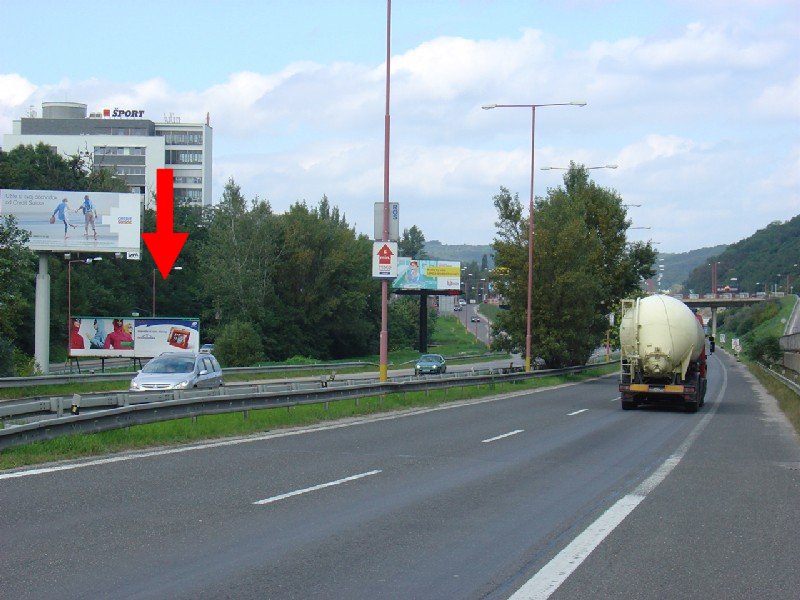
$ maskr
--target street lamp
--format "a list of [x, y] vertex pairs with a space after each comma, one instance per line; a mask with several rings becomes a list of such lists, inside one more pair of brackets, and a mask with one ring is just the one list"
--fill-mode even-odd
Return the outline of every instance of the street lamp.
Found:
[[531, 338], [533, 267], [534, 219], [534, 194], [535, 124], [536, 108], [554, 106], [586, 106], [586, 102], [573, 102], [564, 103], [530, 104], [491, 104], [483, 105], [482, 109], [487, 110], [498, 108], [531, 108], [531, 178], [530, 189], [528, 247], [528, 275], [526, 321], [526, 347], [525, 372], [531, 372]]
[[[617, 169], [619, 165], [613, 164], [609, 164], [607, 165], [587, 167], [581, 167], [586, 170], [603, 169]], [[542, 167], [540, 170], [546, 171], [549, 170], [569, 170], [571, 167], [557, 167], [550, 166], [546, 167]]]
[[72, 255], [68, 253], [63, 256], [67, 259], [68, 269], [68, 330], [67, 328], [68, 336], [68, 348], [71, 347], [72, 323], [71, 310], [71, 265], [74, 263], [81, 263], [90, 264], [97, 261], [102, 261], [102, 257], [95, 257], [83, 259], [76, 259], [70, 260]]
[[[156, 309], [156, 272], [159, 270], [156, 268], [152, 268], [152, 305], [151, 316], [154, 317], [157, 315], [155, 313]], [[182, 266], [173, 266], [169, 271], [178, 271], [182, 270]]]

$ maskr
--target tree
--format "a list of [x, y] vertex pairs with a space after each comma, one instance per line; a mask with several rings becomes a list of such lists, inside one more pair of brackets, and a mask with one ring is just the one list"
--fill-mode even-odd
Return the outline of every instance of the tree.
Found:
[[[564, 186], [550, 189], [546, 198], [537, 198], [534, 209], [535, 231], [533, 286], [531, 319], [533, 353], [551, 367], [585, 363], [592, 351], [602, 343], [608, 326], [607, 315], [621, 298], [636, 291], [643, 277], [652, 276], [655, 253], [649, 244], [626, 244], [626, 232], [629, 225], [618, 193], [598, 187], [589, 180], [587, 169], [573, 164], [564, 177]], [[494, 242], [496, 273], [494, 280], [495, 289], [510, 304], [510, 310], [502, 312], [493, 326], [499, 345], [507, 348], [524, 347], [527, 315], [528, 245], [528, 221], [524, 218], [518, 195], [512, 197], [507, 189], [502, 189], [493, 199], [498, 212], [497, 235]]]
[[400, 256], [423, 260], [429, 258], [424, 249], [425, 247], [425, 237], [421, 230], [415, 224], [409, 229], [404, 229], [402, 236], [398, 244], [398, 251]]
[[26, 248], [29, 233], [18, 227], [14, 215], [0, 217], [0, 282], [0, 334], [13, 342], [21, 337], [20, 333], [30, 330], [22, 325], [33, 305], [31, 292], [35, 276], [35, 254]]

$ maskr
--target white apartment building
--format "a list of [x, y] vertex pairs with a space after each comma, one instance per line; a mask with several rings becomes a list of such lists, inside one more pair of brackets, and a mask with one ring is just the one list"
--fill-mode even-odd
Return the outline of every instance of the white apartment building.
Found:
[[128, 184], [132, 192], [144, 194], [147, 201], [152, 198], [156, 188], [156, 170], [162, 168], [173, 169], [175, 201], [194, 206], [211, 206], [212, 130], [209, 123], [181, 123], [179, 117], [169, 116], [162, 123], [143, 118], [145, 110], [113, 108], [87, 114], [86, 104], [67, 102], [43, 102], [42, 116], [30, 115], [13, 122], [12, 133], [3, 135], [3, 150], [9, 151], [18, 146], [45, 143], [63, 156], [79, 155], [90, 161], [94, 168], [110, 169]]

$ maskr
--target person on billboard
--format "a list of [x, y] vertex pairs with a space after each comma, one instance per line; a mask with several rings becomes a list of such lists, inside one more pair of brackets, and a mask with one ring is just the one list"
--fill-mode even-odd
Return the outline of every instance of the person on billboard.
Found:
[[69, 349], [85, 349], [84, 339], [79, 331], [81, 324], [81, 319], [77, 318], [71, 318], [70, 326]]
[[76, 228], [77, 226], [69, 222], [68, 211], [69, 207], [67, 198], [63, 198], [62, 202], [58, 205], [51, 216], [50, 222], [55, 224], [56, 218], [64, 223], [64, 239], [67, 239], [68, 235], [68, 227]]
[[118, 349], [132, 350], [134, 345], [132, 335], [124, 329], [123, 319], [112, 319], [113, 331], [107, 335], [104, 344], [104, 349]]
[[95, 226], [95, 220], [97, 216], [96, 209], [94, 205], [91, 201], [88, 195], [85, 195], [83, 203], [74, 212], [83, 212], [85, 223], [85, 237], [87, 237], [90, 225], [96, 240], [97, 234]]
[[104, 325], [102, 320], [98, 321], [99, 320], [95, 319], [94, 320], [93, 326], [95, 330], [95, 334], [90, 340], [90, 348], [95, 349], [103, 349], [106, 337], [106, 333]]

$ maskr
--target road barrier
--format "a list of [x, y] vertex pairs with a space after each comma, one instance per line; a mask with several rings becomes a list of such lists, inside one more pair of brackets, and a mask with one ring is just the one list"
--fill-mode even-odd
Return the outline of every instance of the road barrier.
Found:
[[5, 428], [0, 430], [0, 449], [74, 434], [93, 433], [119, 428], [187, 417], [331, 402], [397, 393], [522, 381], [527, 379], [574, 373], [611, 363], [599, 363], [589, 365], [524, 373], [517, 369], [493, 369], [424, 377], [399, 377], [384, 383], [355, 383], [351, 381], [324, 380], [283, 383], [284, 390], [274, 389], [275, 384], [257, 384], [222, 387], [214, 390], [169, 391], [154, 393], [130, 392], [65, 396], [37, 399], [0, 405], [0, 418], [25, 416], [36, 420], [18, 423], [6, 422]]

